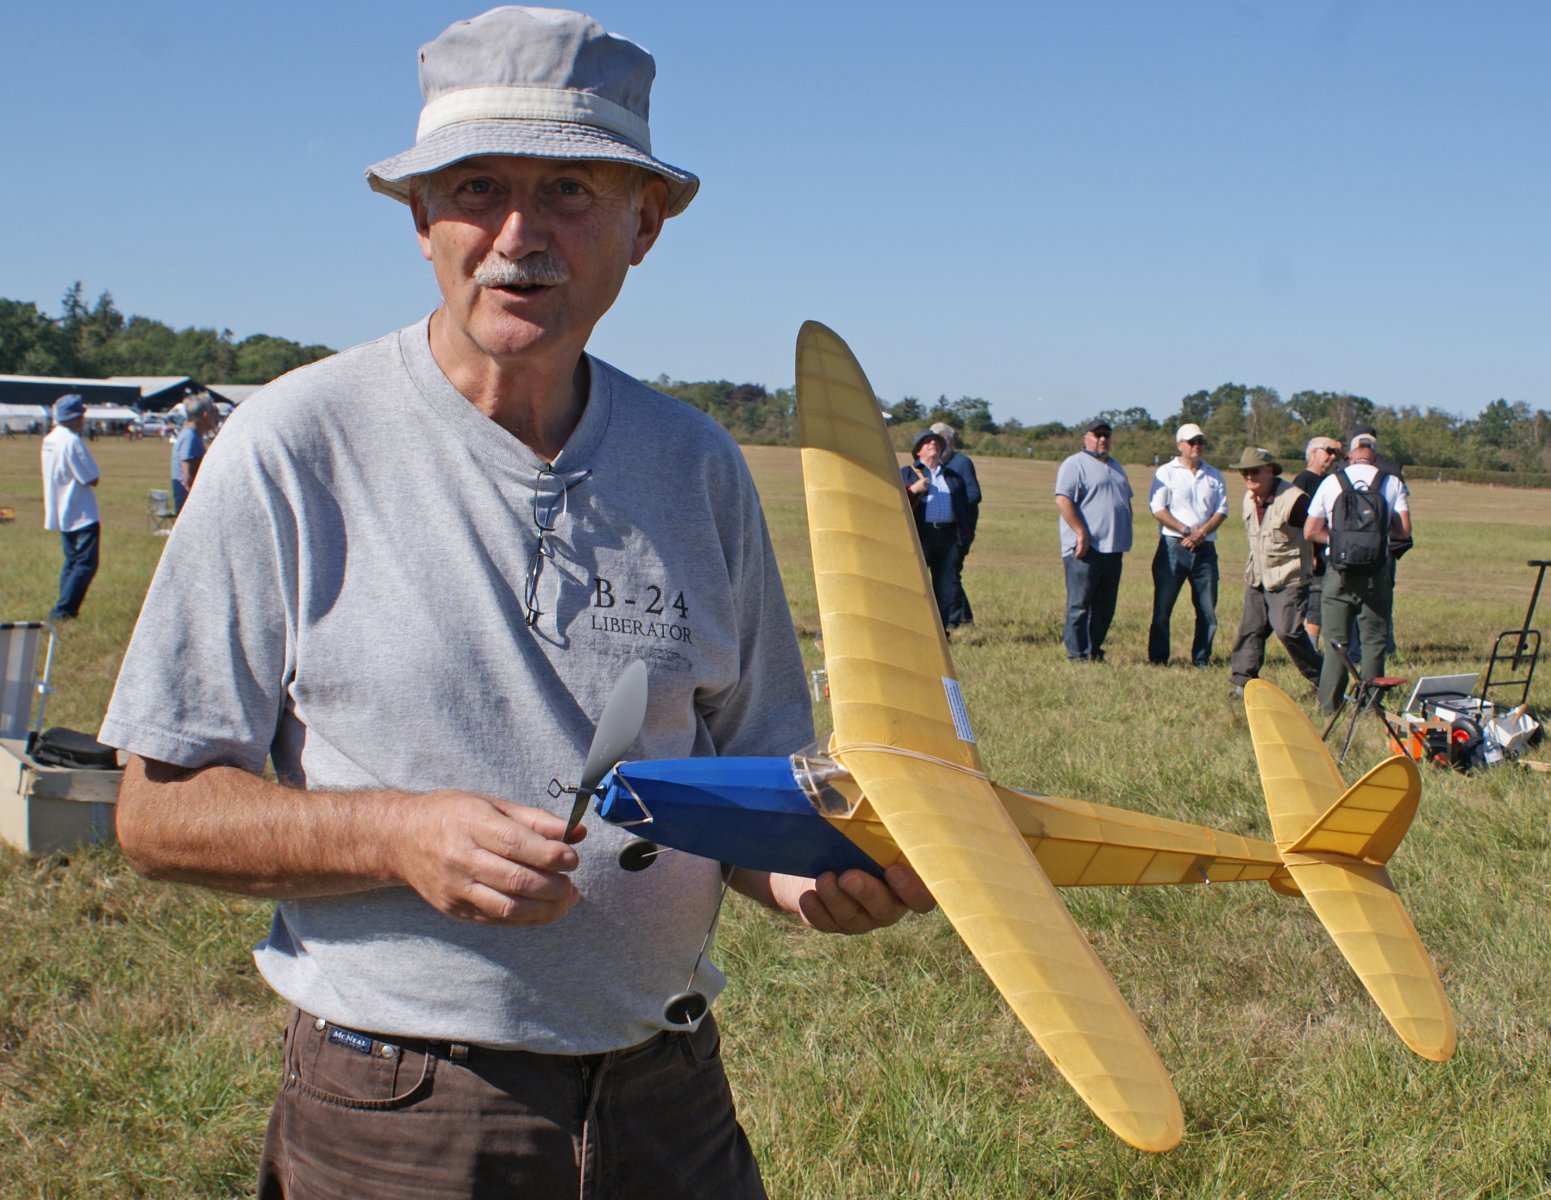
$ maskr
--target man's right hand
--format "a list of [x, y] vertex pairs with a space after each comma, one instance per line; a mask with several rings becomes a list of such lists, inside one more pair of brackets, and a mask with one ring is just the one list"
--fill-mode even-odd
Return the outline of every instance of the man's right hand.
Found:
[[394, 856], [399, 876], [433, 907], [454, 918], [490, 924], [540, 925], [560, 918], [577, 902], [580, 894], [566, 872], [574, 870], [580, 861], [574, 848], [561, 840], [567, 822], [557, 815], [508, 801], [464, 792], [445, 791], [403, 798], [409, 812], [395, 830]]
[[1074, 556], [1080, 560], [1086, 558], [1090, 548], [1090, 541], [1088, 532], [1085, 527], [1074, 531], [1075, 535], [1075, 543]]
[[416, 794], [392, 791], [331, 792], [295, 789], [229, 765], [190, 769], [131, 756], [119, 792], [115, 821], [121, 847], [133, 866], [147, 876], [273, 899], [298, 899], [347, 894], [406, 884], [439, 911], [456, 918], [495, 924], [537, 925], [561, 918], [580, 897], [567, 873], [579, 865], [576, 850], [562, 840], [566, 823], [560, 816], [512, 802], [461, 791]]

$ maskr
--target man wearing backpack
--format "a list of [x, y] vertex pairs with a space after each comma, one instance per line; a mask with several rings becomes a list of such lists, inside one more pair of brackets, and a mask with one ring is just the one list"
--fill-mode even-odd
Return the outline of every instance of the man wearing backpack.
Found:
[[1322, 600], [1321, 624], [1326, 631], [1326, 647], [1319, 685], [1320, 711], [1331, 714], [1343, 703], [1345, 670], [1332, 645], [1332, 633], [1348, 629], [1354, 615], [1362, 634], [1363, 652], [1360, 668], [1365, 680], [1382, 676], [1387, 629], [1392, 610], [1393, 578], [1390, 569], [1390, 539], [1410, 539], [1412, 530], [1406, 488], [1399, 478], [1376, 466], [1377, 440], [1372, 434], [1355, 435], [1350, 445], [1350, 466], [1332, 473], [1320, 485], [1310, 505], [1303, 535], [1309, 542], [1329, 545], [1327, 571]]

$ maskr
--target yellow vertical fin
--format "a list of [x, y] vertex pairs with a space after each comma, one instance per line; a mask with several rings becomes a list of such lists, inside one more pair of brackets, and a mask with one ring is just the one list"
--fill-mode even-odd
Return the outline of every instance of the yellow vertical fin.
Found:
[[1381, 861], [1368, 861], [1356, 854], [1313, 846], [1345, 846], [1348, 850], [1390, 853], [1404, 831], [1419, 788], [1415, 764], [1404, 758], [1388, 760], [1346, 793], [1338, 769], [1317, 732], [1290, 698], [1266, 681], [1255, 680], [1245, 687], [1245, 702], [1270, 818], [1288, 870], [1333, 940], [1403, 1042], [1420, 1056], [1440, 1062], [1451, 1056], [1457, 1044], [1453, 1014], [1434, 967]]

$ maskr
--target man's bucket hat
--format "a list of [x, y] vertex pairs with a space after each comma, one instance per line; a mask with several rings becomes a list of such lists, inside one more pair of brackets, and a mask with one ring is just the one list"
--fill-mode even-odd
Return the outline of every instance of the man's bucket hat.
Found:
[[52, 408], [53, 421], [57, 424], [62, 424], [76, 420], [84, 416], [86, 407], [83, 398], [78, 394], [72, 393], [59, 397], [55, 402]]
[[946, 442], [942, 435], [929, 428], [920, 432], [915, 439], [912, 446], [912, 455], [918, 454], [922, 445], [928, 441], [936, 441], [940, 453], [946, 449]]
[[1266, 466], [1270, 467], [1273, 475], [1280, 476], [1283, 470], [1282, 464], [1274, 458], [1271, 452], [1263, 448], [1243, 448], [1238, 461], [1230, 465], [1227, 469], [1239, 471], [1247, 471]]
[[648, 124], [650, 92], [656, 63], [644, 48], [610, 33], [589, 16], [557, 9], [507, 6], [453, 25], [419, 51], [419, 75], [425, 99], [413, 148], [366, 169], [371, 189], [408, 204], [410, 179], [477, 155], [502, 155], [633, 163], [661, 176], [669, 186], [669, 217], [684, 211], [699, 187], [698, 177], [652, 156]]

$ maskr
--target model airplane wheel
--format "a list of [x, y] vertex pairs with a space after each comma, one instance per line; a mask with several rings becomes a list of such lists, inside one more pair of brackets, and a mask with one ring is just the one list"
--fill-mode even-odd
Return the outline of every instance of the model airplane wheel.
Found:
[[664, 1018], [673, 1025], [688, 1027], [692, 1025], [708, 1011], [708, 1003], [704, 995], [696, 990], [677, 994], [669, 999], [664, 1006]]
[[662, 851], [656, 844], [645, 840], [636, 840], [624, 847], [618, 855], [619, 866], [626, 871], [635, 872], [642, 871], [654, 864], [656, 856]]

